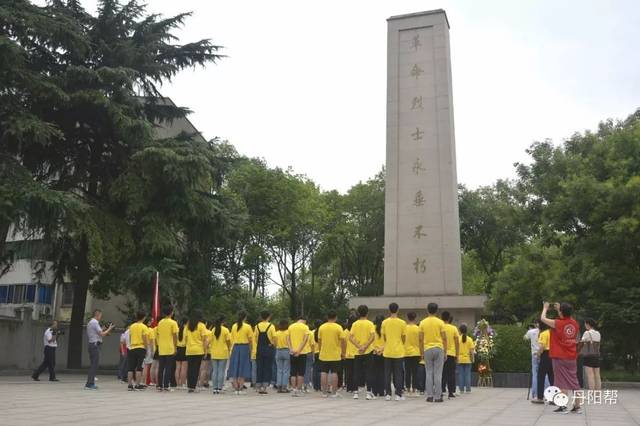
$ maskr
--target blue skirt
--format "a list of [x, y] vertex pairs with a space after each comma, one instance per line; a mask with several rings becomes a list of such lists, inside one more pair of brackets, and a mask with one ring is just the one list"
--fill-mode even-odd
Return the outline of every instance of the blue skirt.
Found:
[[248, 344], [235, 344], [232, 349], [227, 376], [230, 379], [243, 377], [246, 380], [251, 380], [251, 364], [250, 353]]

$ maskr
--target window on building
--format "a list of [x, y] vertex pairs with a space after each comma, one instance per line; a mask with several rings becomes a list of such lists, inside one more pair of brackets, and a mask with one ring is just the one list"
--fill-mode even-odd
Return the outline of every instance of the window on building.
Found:
[[73, 284], [71, 283], [64, 283], [63, 287], [62, 296], [62, 300], [61, 302], [62, 306], [71, 306], [73, 303]]
[[34, 303], [36, 299], [36, 287], [38, 292], [38, 304], [52, 304], [52, 291], [50, 285], [21, 284], [0, 285], [0, 303], [11, 304], [17, 304]]

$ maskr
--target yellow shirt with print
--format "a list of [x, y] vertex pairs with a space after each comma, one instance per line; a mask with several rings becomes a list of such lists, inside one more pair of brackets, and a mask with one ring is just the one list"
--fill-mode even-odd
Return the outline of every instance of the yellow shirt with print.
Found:
[[445, 323], [444, 327], [445, 333], [447, 340], [447, 345], [446, 356], [456, 356], [456, 352], [455, 345], [458, 340], [460, 336], [457, 327], [449, 323]]
[[406, 328], [405, 351], [405, 357], [413, 357], [421, 355], [421, 351], [419, 345], [419, 336], [420, 330], [417, 324], [407, 324]]
[[144, 336], [148, 338], [148, 327], [144, 323], [140, 322], [136, 322], [131, 325], [129, 330], [130, 340], [130, 344], [129, 348], [130, 350], [142, 348], [145, 348], [143, 337]]
[[319, 345], [321, 345], [319, 359], [322, 361], [340, 361], [342, 353], [342, 338], [343, 330], [341, 326], [334, 322], [326, 322], [319, 327], [318, 334]]
[[468, 364], [472, 363], [472, 358], [471, 354], [475, 347], [475, 342], [471, 337], [467, 336], [465, 342], [463, 342], [463, 336], [459, 336], [459, 355], [457, 359], [458, 364]]
[[208, 333], [208, 331], [204, 323], [199, 322], [196, 327], [192, 332], [187, 325], [184, 332], [186, 335], [186, 355], [205, 355], [204, 341]]
[[287, 338], [289, 334], [288, 330], [279, 330], [275, 332], [276, 348], [279, 349], [288, 349], [288, 345]]
[[444, 330], [444, 322], [435, 316], [429, 316], [421, 321], [419, 326], [420, 330], [423, 334], [423, 342], [424, 346], [422, 350], [426, 351], [427, 349], [436, 348], [444, 349], [442, 336], [441, 334]]
[[550, 331], [548, 330], [543, 330], [539, 335], [538, 342], [540, 346], [544, 348], [543, 350], [550, 350]]
[[385, 343], [383, 356], [387, 358], [404, 358], [405, 354], [405, 349], [403, 340], [406, 336], [406, 322], [400, 318], [394, 317], [386, 318], [382, 323], [381, 330]]
[[229, 351], [230, 341], [231, 341], [230, 332], [228, 328], [224, 326], [221, 326], [220, 333], [218, 337], [215, 336], [215, 328], [211, 331], [211, 335], [209, 337], [209, 351], [213, 360], [221, 360], [228, 359], [230, 355]]
[[[359, 319], [353, 323], [351, 328], [350, 333], [356, 341], [361, 346], [365, 345], [375, 333], [375, 327], [374, 323], [367, 319]], [[362, 354], [368, 354], [372, 352], [374, 347], [370, 344]], [[358, 349], [355, 345], [355, 355], [360, 355], [360, 351]]]
[[[289, 334], [289, 338], [291, 343], [291, 349], [294, 351], [298, 350], [302, 344], [304, 340], [305, 336], [308, 336], [310, 331], [308, 325], [300, 322], [295, 323], [290, 325], [288, 330]], [[306, 343], [299, 354], [306, 354], [310, 352], [310, 347], [307, 339], [307, 345]]]
[[156, 331], [158, 346], [158, 352], [160, 356], [173, 355], [176, 351], [176, 347], [174, 342], [174, 338], [178, 333], [179, 329], [176, 321], [170, 318], [163, 318], [158, 324]]

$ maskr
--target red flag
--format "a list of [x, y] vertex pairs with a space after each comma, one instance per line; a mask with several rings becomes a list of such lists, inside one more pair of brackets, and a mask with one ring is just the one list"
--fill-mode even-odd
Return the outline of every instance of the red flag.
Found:
[[152, 327], [155, 327], [157, 325], [160, 315], [160, 309], [159, 286], [159, 272], [156, 271], [154, 281], [154, 288], [151, 314], [152, 318]]

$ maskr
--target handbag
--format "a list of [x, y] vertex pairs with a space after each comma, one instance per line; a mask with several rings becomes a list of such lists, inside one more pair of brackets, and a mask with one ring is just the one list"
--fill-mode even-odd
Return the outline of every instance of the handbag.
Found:
[[594, 342], [591, 337], [591, 333], [589, 333], [590, 339], [586, 341], [582, 342], [582, 346], [581, 348], [580, 355], [584, 357], [600, 357], [600, 342]]

